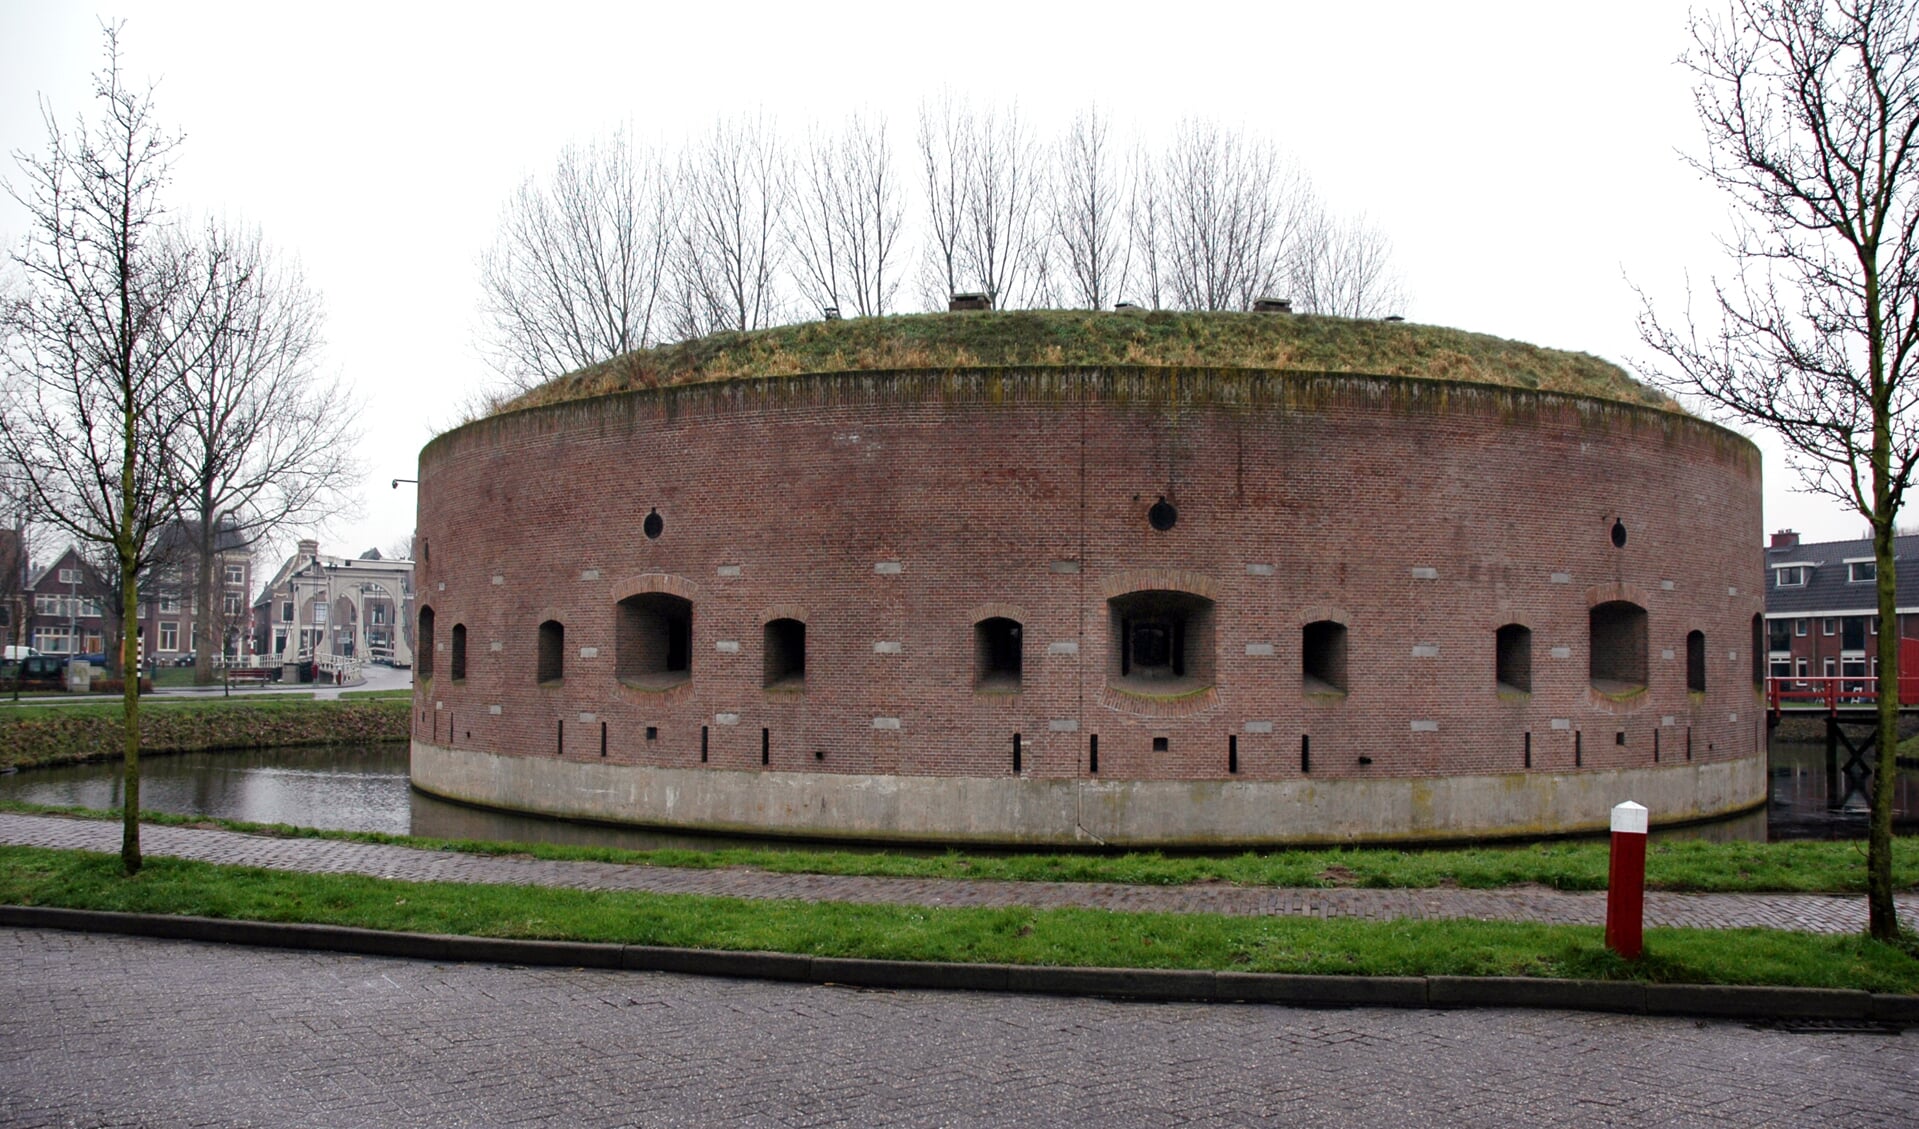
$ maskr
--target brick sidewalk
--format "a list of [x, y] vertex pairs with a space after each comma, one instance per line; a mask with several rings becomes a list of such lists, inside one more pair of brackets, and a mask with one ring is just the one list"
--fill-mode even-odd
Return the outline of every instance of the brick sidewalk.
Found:
[[[1604, 923], [1605, 895], [1524, 887], [1493, 890], [1424, 889], [1404, 890], [1136, 885], [778, 874], [745, 868], [707, 870], [487, 856], [322, 839], [286, 839], [224, 831], [148, 825], [142, 831], [143, 850], [152, 855], [311, 873], [350, 873], [405, 880], [520, 885], [763, 899], [954, 906], [1080, 907], [1127, 912], [1203, 913], [1372, 919], [1464, 919], [1594, 925]], [[1867, 921], [1862, 895], [1652, 893], [1647, 897], [1647, 925], [1714, 928], [1759, 927], [1818, 933], [1863, 932]], [[0, 813], [0, 843], [118, 853], [121, 826], [112, 822]], [[1919, 895], [1897, 898], [1900, 914], [1919, 920]]]

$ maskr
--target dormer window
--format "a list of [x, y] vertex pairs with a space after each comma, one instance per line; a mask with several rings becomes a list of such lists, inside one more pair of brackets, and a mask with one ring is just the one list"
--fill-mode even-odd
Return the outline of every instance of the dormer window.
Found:
[[1806, 571], [1804, 566], [1795, 565], [1775, 568], [1775, 587], [1785, 587], [1804, 586], [1806, 582]]
[[1848, 581], [1853, 582], [1869, 582], [1876, 581], [1876, 561], [1868, 559], [1847, 561], [1848, 571]]

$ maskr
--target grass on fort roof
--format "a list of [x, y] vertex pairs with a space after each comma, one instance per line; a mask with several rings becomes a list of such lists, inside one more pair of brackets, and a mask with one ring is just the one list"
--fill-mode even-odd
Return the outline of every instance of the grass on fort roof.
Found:
[[1034, 965], [1370, 975], [1441, 975], [1624, 979], [1679, 983], [1792, 985], [1906, 993], [1919, 991], [1919, 960], [1901, 946], [1876, 943], [1860, 935], [1827, 936], [1766, 930], [1647, 929], [1645, 960], [1624, 963], [1605, 949], [1600, 928], [1469, 921], [1390, 921], [1113, 912], [1080, 909], [966, 908], [771, 901], [511, 886], [405, 882], [363, 876], [305, 874], [150, 857], [137, 878], [122, 877], [116, 855], [0, 846], [0, 903], [279, 922], [306, 922], [408, 932], [793, 953], [822, 956]]
[[1438, 326], [1309, 315], [1136, 311], [1049, 310], [1045, 311], [971, 311], [808, 322], [747, 333], [722, 332], [685, 342], [635, 352], [557, 379], [493, 408], [503, 411], [638, 389], [741, 378], [852, 371], [936, 370], [1001, 365], [1131, 365], [1191, 368], [1244, 368], [1422, 377], [1568, 393], [1680, 411], [1673, 401], [1600, 358]]

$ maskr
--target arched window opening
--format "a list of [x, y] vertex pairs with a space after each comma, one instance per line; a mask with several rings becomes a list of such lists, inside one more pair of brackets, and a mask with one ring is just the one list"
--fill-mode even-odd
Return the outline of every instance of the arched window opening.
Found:
[[629, 685], [646, 689], [666, 689], [690, 679], [692, 602], [666, 593], [644, 593], [621, 600], [617, 607], [615, 677]]
[[767, 689], [804, 689], [806, 663], [806, 625], [799, 620], [788, 618], [774, 619], [766, 624], [763, 631], [763, 687]]
[[466, 679], [466, 656], [467, 630], [464, 624], [456, 624], [452, 627], [450, 654], [450, 678], [455, 682]]
[[975, 689], [988, 692], [1018, 692], [1021, 688], [1023, 656], [1022, 639], [1022, 625], [1017, 621], [1003, 617], [991, 617], [977, 622], [974, 627]]
[[1514, 623], [1498, 628], [1496, 634], [1496, 689], [1503, 692], [1531, 693], [1531, 633], [1528, 627]]
[[1686, 684], [1689, 692], [1706, 692], [1706, 646], [1705, 637], [1702, 631], [1694, 630], [1686, 636]]
[[434, 675], [435, 647], [434, 610], [429, 606], [422, 606], [418, 613], [417, 647], [415, 658], [415, 668], [416, 676], [421, 679], [431, 679]]
[[1214, 678], [1214, 601], [1189, 593], [1167, 590], [1140, 590], [1108, 600], [1110, 649], [1108, 682], [1121, 690], [1158, 696], [1184, 694], [1211, 686]]
[[543, 684], [562, 680], [564, 676], [564, 626], [557, 621], [549, 620], [539, 624], [537, 647], [537, 681]]
[[1763, 688], [1767, 675], [1767, 663], [1766, 646], [1768, 642], [1766, 624], [1762, 613], [1755, 613], [1752, 618], [1751, 637], [1751, 675], [1755, 688]]
[[1592, 688], [1606, 694], [1626, 694], [1644, 689], [1647, 681], [1648, 626], [1646, 610], [1637, 605], [1624, 600], [1602, 603], [1591, 608], [1589, 614], [1589, 675]]
[[1347, 629], [1344, 624], [1329, 619], [1306, 624], [1302, 632], [1302, 671], [1304, 691], [1309, 694], [1344, 694], [1348, 692]]

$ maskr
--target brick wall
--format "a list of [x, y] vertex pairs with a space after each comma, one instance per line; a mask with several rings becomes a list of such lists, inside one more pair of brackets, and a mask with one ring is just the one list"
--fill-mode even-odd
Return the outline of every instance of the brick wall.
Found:
[[[806, 772], [1010, 777], [1017, 734], [1025, 776], [1086, 778], [1095, 736], [1100, 780], [1228, 779], [1231, 747], [1240, 780], [1299, 778], [1306, 744], [1313, 777], [1440, 776], [1596, 769], [1761, 757], [1764, 727], [1751, 676], [1751, 621], [1761, 610], [1759, 455], [1746, 440], [1698, 420], [1623, 405], [1514, 390], [1403, 379], [1195, 371], [1041, 369], [810, 377], [691, 386], [564, 404], [481, 421], [436, 439], [421, 457], [419, 601], [435, 611], [441, 655], [415, 694], [415, 738], [435, 744], [526, 756], [601, 759], [612, 763], [749, 770], [767, 767]], [[1121, 683], [1110, 598], [1146, 588], [1179, 591], [1211, 601], [1207, 660], [1167, 693], [1132, 692]], [[620, 600], [653, 591], [692, 602], [690, 677], [670, 687], [627, 684], [615, 677]], [[1589, 686], [1588, 609], [1618, 598], [1646, 608], [1648, 688], [1607, 697]], [[1023, 675], [1017, 692], [975, 689], [975, 623], [992, 615], [1020, 621]], [[1345, 693], [1310, 693], [1302, 677], [1304, 626], [1325, 619], [1346, 625]], [[764, 623], [787, 616], [807, 625], [804, 689], [762, 688]], [[1495, 680], [1495, 632], [1511, 622], [1531, 629], [1531, 694], [1500, 693]], [[565, 678], [537, 681], [538, 625], [547, 619], [565, 625]], [[1707, 691], [1686, 691], [1686, 635], [1706, 635]], [[444, 650], [455, 623], [468, 627], [467, 679], [452, 682]], [[1171, 529], [1154, 529], [1148, 513], [1162, 499], [1177, 511]]]

